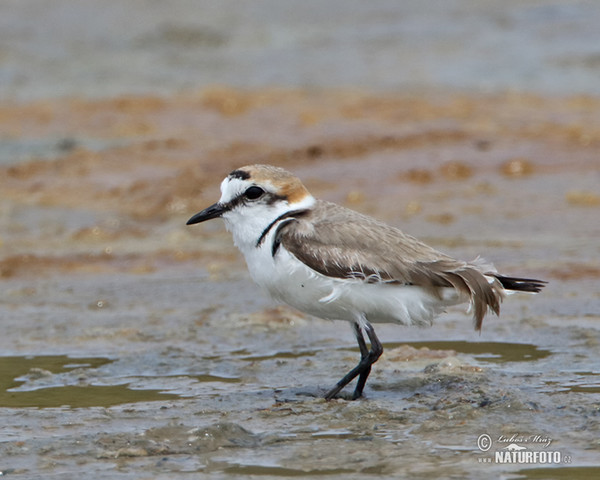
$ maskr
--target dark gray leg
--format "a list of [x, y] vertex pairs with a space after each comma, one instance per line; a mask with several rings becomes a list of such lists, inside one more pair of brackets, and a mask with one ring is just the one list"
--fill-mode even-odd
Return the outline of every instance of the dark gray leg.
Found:
[[356, 323], [352, 324], [361, 354], [361, 359], [358, 365], [345, 376], [323, 397], [328, 400], [332, 399], [336, 395], [357, 376], [359, 377], [352, 399], [356, 399], [361, 396], [368, 377], [370, 373], [372, 364], [376, 362], [383, 352], [383, 348], [381, 343], [377, 337], [373, 328], [367, 321], [364, 329], [367, 334], [372, 348], [368, 351], [360, 326]]
[[[361, 329], [358, 323], [353, 323], [352, 326], [358, 343], [362, 361], [368, 356], [369, 352], [366, 345]], [[360, 373], [354, 393], [352, 399], [354, 400], [360, 397], [361, 395], [371, 370], [371, 365], [366, 370]]]
[[365, 358], [368, 354], [368, 350], [365, 341], [359, 324], [357, 323], [352, 323], [353, 330], [359, 346], [359, 348], [361, 355], [361, 359]]

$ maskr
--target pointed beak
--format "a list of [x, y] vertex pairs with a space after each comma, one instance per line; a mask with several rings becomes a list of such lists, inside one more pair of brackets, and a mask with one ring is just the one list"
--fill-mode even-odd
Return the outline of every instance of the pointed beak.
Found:
[[216, 203], [194, 215], [187, 221], [186, 225], [190, 225], [200, 223], [212, 219], [220, 217], [224, 213], [228, 210], [226, 206], [218, 203]]

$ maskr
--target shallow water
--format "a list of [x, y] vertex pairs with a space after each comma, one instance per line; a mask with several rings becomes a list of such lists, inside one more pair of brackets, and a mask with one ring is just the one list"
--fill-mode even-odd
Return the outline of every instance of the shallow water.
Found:
[[66, 406], [74, 408], [103, 406], [107, 407], [120, 404], [158, 400], [164, 401], [176, 397], [153, 390], [130, 389], [128, 384], [118, 385], [123, 379], [112, 379], [113, 385], [96, 385], [89, 382], [88, 369], [97, 369], [112, 361], [106, 358], [73, 358], [62, 355], [48, 356], [0, 357], [0, 407], [23, 408], [29, 407], [48, 408]]
[[[385, 353], [374, 369], [363, 401], [323, 401], [319, 397], [359, 359], [348, 325], [309, 319], [283, 308], [271, 310], [239, 269], [240, 280], [211, 279], [207, 276], [180, 277], [157, 272], [152, 274], [86, 275], [63, 279], [11, 280], [13, 290], [3, 293], [4, 318], [17, 320], [10, 328], [13, 346], [28, 351], [37, 341], [25, 319], [42, 310], [48, 320], [58, 311], [72, 331], [67, 336], [56, 322], [46, 324], [43, 339], [47, 351], [73, 352], [70, 356], [58, 355], [3, 357], [4, 398], [23, 399], [23, 404], [0, 407], [4, 425], [1, 446], [2, 469], [15, 476], [63, 475], [79, 469], [120, 478], [138, 478], [141, 470], [159, 478], [192, 472], [217, 478], [243, 474], [259, 477], [407, 475], [437, 479], [440, 469], [468, 478], [490, 473], [513, 478], [534, 478], [541, 465], [529, 472], [527, 465], [480, 463], [492, 455], [478, 450], [477, 438], [485, 432], [496, 441], [492, 454], [507, 446], [499, 441], [500, 435], [543, 436], [551, 439], [551, 449], [572, 460], [555, 474], [591, 475], [597, 452], [598, 379], [600, 367], [596, 351], [598, 336], [594, 326], [571, 324], [569, 331], [531, 312], [543, 297], [513, 298], [500, 319], [489, 319], [481, 336], [470, 330], [470, 321], [459, 311], [453, 311], [427, 330], [378, 325], [378, 332], [384, 341]], [[37, 292], [53, 293], [33, 311], [19, 296], [21, 281]], [[217, 298], [234, 288], [236, 297], [207, 311], [202, 298], [207, 294]], [[88, 305], [101, 291], [104, 304], [90, 311]], [[515, 328], [521, 340], [536, 338], [536, 344], [511, 342]], [[112, 396], [93, 395], [104, 387]], [[533, 442], [531, 450], [551, 450]], [[81, 356], [85, 351], [106, 356]], [[5, 337], [2, 349], [11, 350]]]
[[[131, 378], [111, 375], [102, 375], [102, 367], [114, 361], [110, 359], [101, 357], [85, 358], [74, 358], [63, 355], [25, 356], [0, 357], [0, 407], [22, 408], [27, 407], [48, 408], [66, 406], [71, 408], [94, 407], [107, 407], [128, 403], [172, 400], [181, 397], [152, 389], [130, 388]], [[418, 350], [423, 349], [427, 358], [429, 350], [470, 354], [477, 362], [494, 363], [533, 361], [552, 355], [550, 351], [539, 349], [534, 345], [494, 342], [433, 341], [421, 342], [384, 343], [385, 351], [401, 348]], [[144, 375], [166, 386], [173, 376], [179, 383], [183, 380], [200, 384], [240, 383], [244, 380], [239, 377], [228, 377], [211, 374], [163, 374], [150, 372]], [[600, 374], [593, 372], [576, 372], [577, 378], [564, 385], [560, 385], [555, 381], [547, 381], [548, 393], [568, 391], [577, 392], [599, 393], [600, 385], [593, 383], [593, 377]], [[285, 361], [316, 356], [322, 352], [316, 351], [280, 351], [267, 355], [255, 355], [245, 351], [235, 353], [241, 362]], [[205, 359], [217, 363], [225, 361], [222, 356], [216, 355]], [[136, 381], [144, 381], [138, 377]]]

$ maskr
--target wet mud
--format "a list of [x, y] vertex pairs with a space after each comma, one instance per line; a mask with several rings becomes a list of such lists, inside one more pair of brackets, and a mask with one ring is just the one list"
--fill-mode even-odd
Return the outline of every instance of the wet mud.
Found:
[[[125, 97], [103, 100], [64, 99], [0, 105], [0, 128], [10, 141], [2, 147], [0, 218], [0, 313], [4, 335], [0, 336], [0, 472], [12, 478], [52, 478], [84, 473], [98, 478], [177, 478], [192, 474], [214, 478], [365, 478], [386, 477], [435, 478], [597, 478], [600, 453], [600, 293], [600, 201], [600, 101], [590, 97], [543, 98], [524, 94], [411, 96], [332, 91], [244, 90], [216, 87], [191, 95]], [[479, 336], [462, 310], [452, 309], [429, 330], [377, 325], [386, 352], [374, 367], [362, 401], [349, 401], [350, 390], [329, 403], [319, 398], [359, 360], [349, 325], [312, 318], [273, 303], [251, 283], [242, 260], [220, 222], [187, 228], [186, 219], [218, 198], [218, 183], [231, 169], [254, 162], [273, 163], [295, 171], [314, 194], [383, 219], [449, 253], [467, 259], [482, 255], [505, 273], [549, 280], [547, 288], [538, 296], [511, 296], [504, 302], [500, 319], [489, 315]], [[512, 442], [531, 452], [558, 452], [559, 462], [533, 464], [496, 460]], [[22, 152], [46, 145], [45, 154], [15, 159], [9, 153], [17, 144]]]

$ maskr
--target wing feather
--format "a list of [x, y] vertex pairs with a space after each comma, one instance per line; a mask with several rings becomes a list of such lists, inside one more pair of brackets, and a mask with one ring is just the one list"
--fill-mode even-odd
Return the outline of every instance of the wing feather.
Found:
[[503, 290], [487, 277], [486, 273], [495, 274], [493, 267], [459, 261], [434, 249], [397, 229], [372, 218], [329, 202], [319, 201], [317, 208], [281, 225], [274, 240], [307, 266], [317, 272], [330, 277], [359, 279], [371, 283], [380, 282], [419, 286], [428, 289], [435, 295], [441, 295], [440, 287], [450, 287], [456, 289], [461, 295], [470, 300], [473, 309], [475, 329], [480, 329], [488, 307], [498, 315]]

